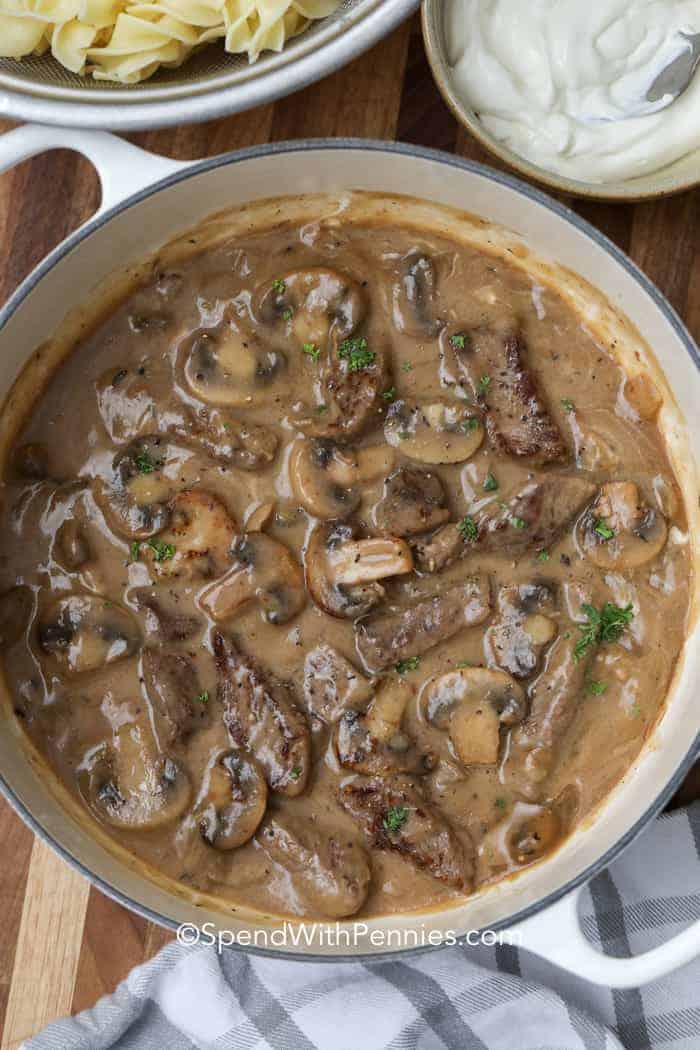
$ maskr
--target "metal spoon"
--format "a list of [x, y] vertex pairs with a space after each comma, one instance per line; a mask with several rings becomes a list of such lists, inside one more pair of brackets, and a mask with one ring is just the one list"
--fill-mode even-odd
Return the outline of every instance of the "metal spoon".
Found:
[[675, 101], [689, 86], [700, 63], [700, 33], [693, 34], [681, 33], [682, 37], [688, 42], [689, 47], [669, 64], [656, 78], [647, 92], [646, 101], [653, 103], [660, 101], [668, 96], [668, 105]]

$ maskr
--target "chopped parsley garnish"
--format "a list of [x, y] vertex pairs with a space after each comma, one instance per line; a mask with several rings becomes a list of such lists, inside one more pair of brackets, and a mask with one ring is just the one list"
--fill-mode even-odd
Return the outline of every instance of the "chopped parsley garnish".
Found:
[[477, 540], [479, 533], [478, 526], [473, 517], [467, 515], [457, 524], [457, 528], [462, 538], [465, 542], [468, 540]]
[[614, 642], [618, 640], [634, 618], [633, 605], [629, 604], [623, 608], [608, 601], [600, 610], [589, 604], [582, 604], [582, 610], [588, 619], [586, 623], [577, 625], [581, 635], [574, 649], [574, 658], [577, 663], [590, 648], [603, 643]]
[[154, 552], [155, 557], [155, 561], [159, 563], [170, 560], [174, 557], [176, 549], [174, 545], [165, 542], [157, 539], [149, 539], [148, 544]]
[[134, 461], [137, 469], [140, 474], [149, 474], [154, 471], [155, 467], [150, 455], [147, 449], [143, 449], [135, 455]]
[[587, 690], [591, 695], [600, 696], [604, 694], [608, 687], [608, 683], [601, 681], [592, 679], [588, 679], [586, 683]]
[[478, 385], [479, 396], [485, 396], [488, 392], [490, 388], [491, 384], [491, 376], [485, 375], [480, 378]]
[[412, 435], [409, 431], [399, 431], [398, 434], [399, 439], [403, 441], [410, 439]]
[[483, 487], [484, 491], [490, 492], [497, 491], [499, 487], [498, 482], [493, 473], [489, 472], [484, 479], [482, 487]]
[[382, 393], [382, 399], [388, 402], [393, 401], [396, 396], [396, 387], [392, 387]]
[[413, 370], [413, 365], [409, 362], [404, 362], [401, 367], [403, 371], [407, 373]]
[[293, 315], [293, 312], [291, 308], [286, 308], [282, 313], [282, 319], [286, 322], [290, 321]]
[[465, 349], [466, 338], [464, 334], [459, 333], [451, 336], [449, 341], [451, 345], [454, 349]]
[[499, 797], [495, 799], [495, 806], [501, 810], [505, 810], [507, 806], [507, 802], [505, 798]]
[[412, 656], [398, 662], [395, 666], [396, 672], [402, 675], [417, 670], [420, 665], [420, 657], [416, 656]]
[[316, 411], [318, 415], [322, 415], [327, 411], [327, 407], [329, 407], [325, 404], [320, 404], [318, 405], [317, 406]]
[[292, 780], [296, 781], [300, 778], [302, 771], [301, 766], [294, 766], [290, 772], [290, 776]]
[[480, 427], [481, 425], [480, 419], [477, 417], [467, 417], [462, 424], [462, 429], [467, 433], [472, 432]]
[[511, 523], [514, 528], [521, 530], [526, 529], [528, 524], [525, 519], [517, 516], [511, 517]]
[[389, 808], [386, 812], [383, 821], [383, 828], [390, 834], [396, 834], [401, 830], [407, 821], [409, 816], [409, 810], [407, 806], [403, 805], [396, 805]]
[[466, 661], [460, 661], [455, 665], [457, 670], [458, 669], [466, 669], [471, 667], [472, 665], [470, 662]]
[[133, 541], [130, 546], [130, 558], [133, 563], [139, 559], [141, 545], [139, 541]]
[[567, 413], [572, 413], [575, 409], [575, 404], [573, 400], [569, 398], [561, 398], [561, 404], [564, 409]]
[[206, 689], [196, 696], [196, 702], [203, 704], [207, 704], [209, 700], [209, 693]]
[[615, 531], [606, 523], [604, 519], [599, 518], [594, 522], [593, 530], [599, 537], [605, 541], [612, 539], [615, 535]]
[[320, 356], [321, 350], [314, 343], [308, 342], [303, 344], [302, 348], [302, 352], [312, 358], [313, 362], [317, 362]]
[[549, 561], [551, 556], [549, 552], [545, 550], [540, 550], [537, 555], [537, 562], [545, 562]]
[[282, 279], [279, 278], [272, 281], [272, 288], [277, 294], [281, 295], [285, 293], [286, 289], [286, 282]]
[[368, 349], [367, 340], [363, 337], [355, 337], [343, 341], [340, 345], [338, 352], [340, 358], [347, 361], [348, 365], [348, 371], [353, 372], [360, 371], [371, 366], [375, 362], [376, 354]]

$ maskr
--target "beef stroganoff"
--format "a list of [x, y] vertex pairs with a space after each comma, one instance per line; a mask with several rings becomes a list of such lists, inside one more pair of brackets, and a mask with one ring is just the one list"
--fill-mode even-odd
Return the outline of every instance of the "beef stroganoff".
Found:
[[354, 217], [351, 194], [340, 209], [319, 198], [316, 223], [286, 219], [283, 200], [276, 220], [218, 240], [178, 261], [164, 254], [139, 286], [73, 348], [42, 391], [6, 459], [2, 506], [0, 638], [16, 716], [53, 771], [115, 842], [188, 890], [276, 914], [337, 918], [407, 911], [448, 904], [546, 858], [626, 774], [658, 717], [687, 630], [690, 566], [684, 510], [657, 421], [662, 395], [645, 372], [632, 377], [555, 288], [535, 284], [515, 260], [402, 220], [396, 209], [373, 221]]

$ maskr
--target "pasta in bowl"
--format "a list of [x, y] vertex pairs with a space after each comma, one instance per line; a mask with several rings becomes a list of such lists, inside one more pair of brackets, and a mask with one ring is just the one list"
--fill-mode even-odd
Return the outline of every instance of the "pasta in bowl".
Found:
[[179, 67], [195, 50], [215, 41], [222, 41], [227, 53], [247, 55], [249, 62], [255, 62], [263, 50], [282, 51], [287, 41], [302, 32], [311, 22], [329, 16], [340, 6], [341, 0], [157, 0], [151, 3], [129, 3], [124, 0], [0, 0], [0, 57], [17, 58], [50, 52], [61, 65], [75, 74], [90, 75], [96, 80], [133, 84], [149, 78], [162, 66]]

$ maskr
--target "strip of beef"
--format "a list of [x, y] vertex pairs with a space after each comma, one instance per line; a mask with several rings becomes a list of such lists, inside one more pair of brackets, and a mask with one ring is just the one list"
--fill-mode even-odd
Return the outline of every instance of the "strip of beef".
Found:
[[525, 721], [512, 732], [502, 776], [506, 782], [516, 793], [529, 800], [533, 800], [540, 796], [542, 786], [551, 774], [559, 757], [562, 743], [575, 718], [579, 705], [585, 696], [585, 681], [590, 658], [585, 657], [577, 662], [574, 657], [576, 639], [562, 636], [551, 646], [543, 671], [534, 682], [530, 691], [530, 712]]
[[185, 641], [193, 637], [202, 628], [202, 621], [196, 617], [180, 612], [173, 602], [169, 606], [155, 590], [147, 588], [142, 588], [131, 593], [137, 608], [145, 613], [145, 622], [147, 633], [156, 637], [158, 641], [167, 642]]
[[322, 642], [307, 654], [304, 665], [304, 698], [309, 711], [326, 723], [336, 722], [346, 710], [365, 710], [374, 692], [373, 684], [334, 648]]
[[511, 499], [503, 503], [494, 501], [483, 510], [458, 523], [449, 523], [414, 548], [415, 563], [421, 571], [432, 573], [441, 571], [459, 557], [470, 553], [475, 549], [486, 552], [502, 550], [516, 551], [526, 549], [541, 550], [550, 546], [592, 498], [596, 490], [595, 484], [573, 475], [534, 474]]
[[291, 797], [297, 796], [305, 789], [309, 774], [311, 760], [309, 727], [305, 716], [293, 701], [288, 687], [264, 674], [250, 658], [241, 653], [232, 639], [216, 631], [211, 639], [219, 678], [218, 695], [223, 707], [225, 723], [234, 742], [252, 753], [264, 771], [268, 785], [272, 790]]
[[[452, 339], [458, 362], [475, 395], [485, 412], [487, 431], [498, 451], [513, 456], [530, 458], [545, 463], [564, 459], [568, 451], [558, 427], [551, 417], [538, 389], [537, 382], [525, 362], [527, 351], [523, 336], [511, 321], [501, 324], [487, 324], [466, 333], [463, 339]], [[455, 345], [463, 341], [463, 346]]]
[[356, 633], [356, 645], [364, 664], [371, 673], [379, 673], [411, 657], [418, 657], [465, 628], [480, 624], [487, 618], [491, 609], [489, 579], [484, 576], [476, 576], [434, 595], [403, 611], [369, 619], [359, 623]]
[[286, 814], [270, 813], [257, 832], [257, 840], [268, 855], [290, 873], [304, 898], [313, 911], [331, 918], [341, 918], [355, 913], [363, 905], [368, 892], [371, 875], [369, 859], [365, 850], [360, 843], [315, 820], [296, 819]]
[[355, 778], [339, 788], [339, 802], [346, 811], [360, 823], [373, 848], [397, 853], [420, 869], [427, 872], [439, 881], [467, 893], [472, 889], [474, 869], [473, 849], [461, 841], [447, 822], [425, 799], [415, 781], [408, 777], [398, 775], [389, 777]]
[[144, 685], [156, 719], [156, 724], [164, 729], [166, 739], [163, 743], [170, 744], [208, 723], [208, 711], [194, 664], [186, 655], [164, 651], [159, 647], [148, 647], [143, 650], [141, 667]]

